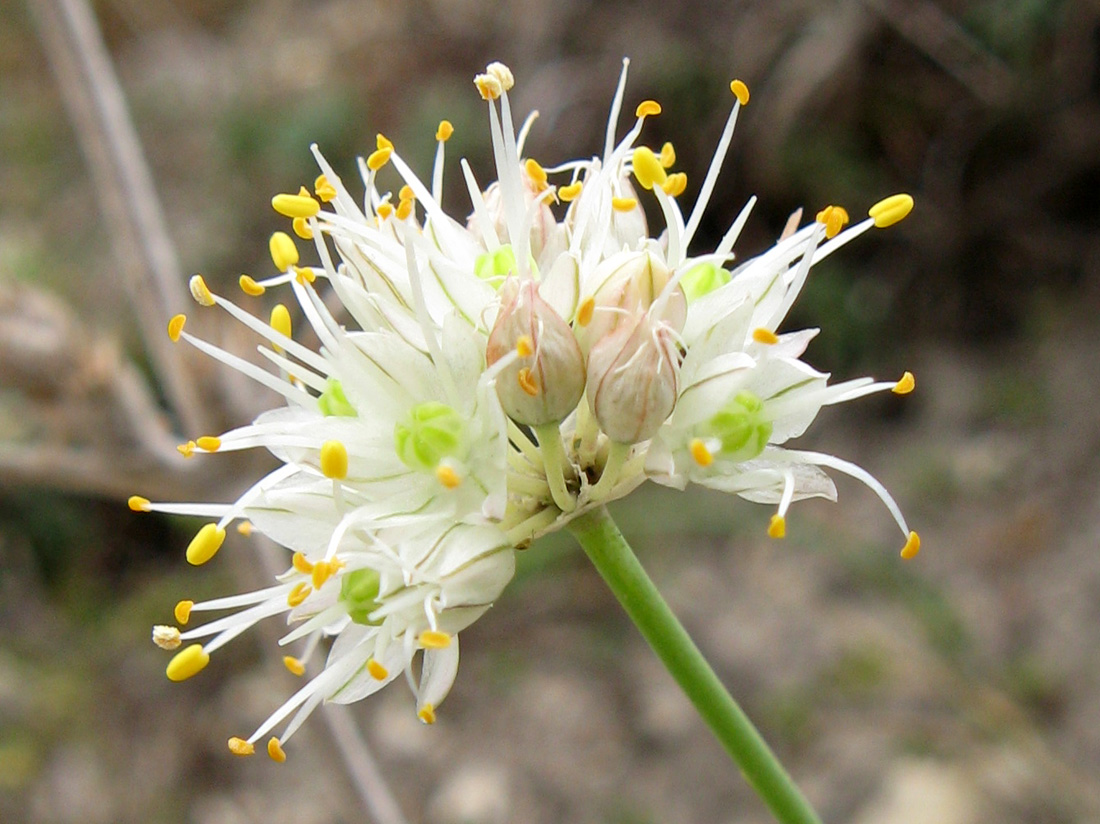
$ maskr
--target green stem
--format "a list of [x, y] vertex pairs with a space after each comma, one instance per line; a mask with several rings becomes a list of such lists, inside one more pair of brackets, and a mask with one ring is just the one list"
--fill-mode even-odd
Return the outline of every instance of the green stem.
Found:
[[562, 442], [560, 429], [556, 422], [533, 427], [538, 441], [544, 465], [546, 478], [553, 501], [562, 512], [569, 513], [574, 510], [576, 503], [566, 485], [564, 474], [568, 463]]
[[822, 824], [819, 818], [748, 718], [728, 692], [653, 584], [605, 508], [601, 506], [573, 520], [569, 528], [633, 621], [755, 790], [782, 824]]

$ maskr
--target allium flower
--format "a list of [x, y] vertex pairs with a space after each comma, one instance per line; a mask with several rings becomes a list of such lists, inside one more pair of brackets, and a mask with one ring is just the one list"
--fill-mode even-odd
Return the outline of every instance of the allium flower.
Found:
[[[474, 82], [487, 104], [497, 180], [483, 189], [464, 160], [461, 165], [473, 212], [461, 222], [441, 210], [446, 144], [454, 128], [441, 121], [431, 178], [422, 182], [383, 135], [360, 167], [364, 195], [355, 198], [314, 146], [321, 172], [312, 189], [274, 196], [272, 205], [311, 246], [314, 263], [301, 266], [298, 242], [284, 231], [271, 236], [272, 277], [239, 282], [250, 297], [279, 286], [289, 290], [321, 346], [316, 351], [293, 339], [289, 309], [276, 304], [267, 323], [192, 277], [191, 292], [199, 304], [223, 309], [260, 336], [265, 369], [187, 333], [182, 314], [168, 324], [171, 339], [186, 341], [282, 396], [287, 404], [223, 435], [200, 437], [179, 447], [184, 456], [263, 447], [283, 464], [228, 504], [171, 504], [131, 498], [131, 509], [210, 517], [186, 550], [191, 564], [204, 564], [217, 553], [232, 522], [245, 534], [257, 529], [288, 551], [288, 570], [268, 589], [175, 607], [176, 622], [186, 627], [193, 612], [222, 611], [227, 615], [193, 628], [155, 626], [153, 640], [168, 650], [190, 641], [168, 664], [167, 677], [181, 681], [204, 669], [212, 653], [263, 618], [282, 614], [291, 628], [282, 642], [306, 639], [307, 654], [331, 638], [325, 667], [247, 738], [229, 739], [233, 753], [250, 754], [256, 741], [287, 722], [267, 746], [272, 758], [284, 760], [283, 745], [320, 701], [355, 702], [405, 672], [421, 719], [431, 723], [458, 670], [458, 634], [492, 605], [514, 573], [514, 549], [651, 479], [680, 489], [693, 482], [777, 506], [768, 534], [783, 538], [790, 502], [810, 496], [836, 497], [827, 468], [861, 479], [883, 500], [905, 536], [904, 558], [917, 553], [919, 541], [882, 485], [861, 468], [832, 456], [787, 448], [823, 407], [882, 391], [909, 392], [913, 378], [878, 383], [866, 378], [835, 384], [799, 359], [816, 330], [777, 332], [814, 264], [870, 228], [891, 226], [909, 212], [913, 199], [900, 194], [873, 205], [867, 219], [845, 230], [848, 213], [832, 205], [764, 253], [728, 269], [751, 200], [713, 251], [688, 253], [749, 92], [741, 81], [732, 81], [733, 107], [696, 201], [686, 218], [677, 200], [687, 185], [670, 143], [656, 151], [638, 144], [646, 118], [660, 114], [658, 103], [643, 100], [625, 137], [615, 140], [627, 80], [625, 60], [600, 156], [545, 167], [522, 153], [533, 114], [516, 134], [507, 93], [515, 80], [505, 65], [493, 63]], [[651, 238], [641, 200], [653, 197], [666, 227]], [[304, 674], [302, 660], [286, 657], [291, 672]], [[400, 182], [396, 200], [381, 181]]]

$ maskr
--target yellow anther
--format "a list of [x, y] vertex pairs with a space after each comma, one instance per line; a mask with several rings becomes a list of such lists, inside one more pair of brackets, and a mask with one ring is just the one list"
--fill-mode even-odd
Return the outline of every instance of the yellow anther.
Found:
[[537, 161], [532, 158], [528, 158], [525, 162], [524, 167], [528, 176], [535, 185], [537, 191], [543, 191], [547, 186], [548, 177], [546, 171]]
[[187, 317], [183, 314], [177, 314], [170, 319], [167, 329], [169, 338], [173, 342], [178, 342], [184, 327]]
[[243, 757], [253, 755], [255, 751], [254, 745], [246, 740], [236, 737], [231, 737], [228, 741], [228, 748], [232, 754]]
[[176, 621], [180, 624], [186, 626], [189, 620], [194, 603], [192, 600], [180, 600], [175, 606], [173, 611]]
[[634, 175], [643, 188], [649, 190], [658, 185], [665, 183], [667, 176], [665, 169], [651, 149], [644, 146], [639, 146], [633, 151], [632, 162]]
[[747, 105], [750, 95], [747, 85], [742, 81], [738, 79], [733, 79], [730, 84], [730, 89], [742, 106]]
[[419, 719], [424, 723], [429, 725], [434, 724], [436, 720], [436, 716], [433, 705], [429, 703], [424, 705], [417, 713]]
[[531, 356], [534, 352], [534, 345], [532, 339], [526, 335], [522, 335], [517, 339], [516, 349], [517, 355], [522, 358]]
[[595, 301], [593, 297], [588, 297], [579, 305], [576, 315], [576, 323], [582, 327], [586, 327], [591, 321], [593, 317], [595, 308]]
[[326, 203], [335, 199], [337, 195], [335, 187], [330, 183], [325, 175], [321, 174], [315, 179], [314, 186], [314, 190], [317, 196], [321, 201]]
[[520, 387], [524, 392], [533, 397], [538, 395], [539, 390], [539, 386], [530, 368], [524, 367], [519, 370], [517, 377], [518, 383]]
[[209, 523], [202, 527], [190, 543], [186, 551], [186, 557], [188, 562], [193, 565], [200, 565], [209, 561], [219, 550], [226, 536], [225, 530], [213, 523]]
[[834, 238], [840, 231], [849, 221], [849, 216], [846, 210], [842, 207], [830, 205], [819, 212], [816, 216], [816, 221], [826, 226], [826, 238]]
[[327, 581], [339, 568], [340, 564], [332, 562], [321, 561], [314, 565], [311, 575], [311, 579], [314, 589], [320, 590]]
[[394, 213], [394, 208], [391, 203], [387, 201], [380, 204], [377, 208], [377, 213], [380, 218], [384, 220], [389, 218]]
[[576, 182], [557, 188], [557, 194], [562, 201], [569, 202], [575, 199], [580, 193], [582, 189], [582, 185], [581, 181], [574, 181]]
[[503, 91], [500, 80], [488, 74], [477, 74], [474, 79], [475, 86], [483, 100], [495, 100], [499, 98]]
[[773, 514], [770, 520], [767, 530], [768, 536], [774, 539], [781, 539], [785, 537], [786, 533], [786, 529], [785, 518], [778, 514]]
[[202, 671], [208, 664], [210, 659], [209, 655], [200, 644], [195, 643], [185, 648], [176, 654], [168, 664], [166, 670], [167, 677], [172, 681], [179, 682], [190, 678]]
[[190, 278], [189, 283], [189, 288], [192, 296], [200, 305], [207, 306], [213, 306], [215, 302], [214, 298], [201, 275], [197, 274]]
[[636, 108], [636, 117], [641, 118], [649, 116], [655, 116], [660, 114], [662, 110], [661, 105], [656, 100], [647, 99], [638, 104]]
[[435, 472], [438, 481], [445, 487], [449, 489], [454, 489], [461, 485], [461, 478], [457, 472], [451, 467], [445, 464], [441, 464], [436, 467]]
[[316, 274], [311, 267], [303, 267], [295, 266], [293, 269], [295, 273], [296, 280], [302, 285], [315, 283], [316, 278]]
[[253, 529], [253, 524], [249, 521], [245, 520], [237, 524], [236, 529], [239, 534], [245, 537], [251, 536]]
[[385, 667], [373, 658], [370, 658], [366, 664], [366, 668], [369, 674], [376, 680], [380, 681], [384, 680], [388, 677], [389, 673], [386, 667]]
[[137, 495], [132, 495], [128, 500], [128, 506], [131, 511], [138, 512], [150, 512], [151, 503], [148, 499]]
[[279, 194], [273, 197], [271, 203], [275, 211], [288, 218], [308, 218], [317, 215], [320, 210], [320, 203], [307, 193], [305, 195], [299, 194]]
[[915, 377], [911, 372], [905, 371], [902, 376], [891, 390], [894, 394], [903, 395], [912, 392], [915, 388]]
[[398, 220], [404, 221], [412, 214], [414, 206], [414, 201], [412, 200], [403, 199], [399, 203], [395, 213]]
[[303, 574], [311, 574], [314, 565], [307, 560], [305, 555], [299, 551], [293, 554], [292, 559], [292, 567]]
[[221, 439], [215, 436], [201, 436], [196, 441], [196, 446], [201, 449], [208, 452], [217, 452], [221, 445]]
[[420, 633], [418, 640], [421, 646], [426, 649], [443, 649], [449, 647], [451, 643], [451, 635], [442, 631], [429, 629]]
[[662, 166], [667, 169], [674, 165], [676, 157], [675, 151], [671, 142], [665, 142], [662, 147], [659, 156], [659, 160]]
[[662, 190], [671, 197], [677, 197], [685, 191], [687, 183], [687, 173], [679, 172], [668, 175], [667, 179], [661, 186]]
[[297, 236], [305, 240], [313, 240], [313, 232], [305, 218], [298, 217], [292, 220], [292, 230]]
[[897, 223], [908, 215], [914, 206], [914, 199], [909, 194], [897, 194], [880, 201], [870, 208], [868, 214], [874, 221], [876, 227], [885, 228]]
[[305, 668], [300, 660], [292, 656], [287, 655], [283, 657], [283, 663], [287, 670], [294, 675], [300, 677], [305, 674]]
[[276, 304], [272, 309], [269, 324], [273, 329], [286, 337], [291, 337], [292, 329], [290, 314], [286, 306], [282, 304]]
[[763, 327], [759, 327], [753, 330], [752, 337], [755, 342], [767, 345], [773, 345], [779, 342], [779, 338], [774, 332]]
[[239, 279], [239, 285], [242, 291], [248, 295], [253, 296], [260, 296], [266, 291], [266, 287], [260, 284], [248, 275], [242, 274]]
[[160, 648], [169, 651], [177, 649], [181, 644], [181, 634], [178, 628], [168, 625], [154, 625], [152, 631], [152, 640], [155, 645]]
[[624, 197], [612, 197], [612, 206], [616, 211], [625, 212], [631, 211], [638, 206], [636, 198]]
[[442, 120], [439, 124], [435, 136], [436, 140], [440, 142], [446, 142], [454, 134], [454, 126], [447, 120]]
[[411, 187], [407, 183], [400, 188], [398, 195], [401, 201], [409, 200], [415, 200], [415, 195]]
[[392, 147], [380, 148], [370, 154], [367, 160], [367, 165], [370, 170], [376, 172], [388, 163], [393, 151]]
[[197, 445], [195, 441], [188, 441], [188, 442], [181, 444], [176, 447], [178, 452], [185, 458], [189, 458], [193, 457], [194, 451]]
[[326, 477], [338, 480], [345, 478], [348, 472], [348, 451], [342, 442], [335, 440], [328, 440], [321, 445], [319, 462], [321, 470]]
[[920, 547], [920, 539], [918, 533], [914, 531], [910, 531], [909, 535], [905, 544], [900, 553], [902, 559], [908, 560], [913, 558], [919, 553]]
[[383, 150], [387, 149], [392, 150], [394, 146], [393, 142], [380, 133], [376, 133], [376, 150]]
[[299, 261], [299, 253], [293, 240], [287, 233], [279, 231], [272, 234], [269, 243], [270, 254], [277, 271], [286, 272]]
[[287, 758], [285, 751], [284, 751], [278, 738], [272, 736], [267, 745], [267, 751], [270, 758], [277, 763], [284, 763]]
[[689, 445], [689, 452], [696, 463], [702, 467], [707, 467], [713, 463], [714, 457], [701, 438], [693, 438]]
[[305, 582], [298, 582], [287, 595], [287, 605], [294, 608], [300, 605], [312, 592], [312, 588]]

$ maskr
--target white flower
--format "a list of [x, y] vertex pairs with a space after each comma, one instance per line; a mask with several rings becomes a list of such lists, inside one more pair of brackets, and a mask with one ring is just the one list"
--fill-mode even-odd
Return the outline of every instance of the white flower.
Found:
[[[694, 482], [778, 506], [768, 534], [782, 538], [789, 503], [810, 496], [836, 497], [826, 468], [859, 478], [882, 498], [906, 537], [906, 558], [920, 546], [888, 492], [864, 470], [832, 456], [789, 448], [822, 408], [875, 392], [912, 390], [913, 376], [882, 384], [868, 378], [834, 384], [799, 359], [816, 330], [777, 333], [813, 265], [872, 227], [897, 223], [913, 205], [906, 194], [873, 205], [869, 218], [842, 232], [848, 213], [832, 205], [762, 254], [726, 269], [754, 201], [746, 206], [712, 252], [689, 254], [748, 91], [740, 80], [730, 83], [735, 102], [692, 210], [685, 218], [677, 199], [687, 186], [670, 143], [655, 151], [637, 143], [647, 119], [662, 111], [654, 100], [638, 104], [631, 129], [615, 140], [627, 80], [625, 60], [600, 156], [545, 166], [522, 154], [532, 115], [516, 134], [507, 93], [515, 81], [507, 67], [495, 62], [474, 80], [487, 106], [498, 179], [483, 189], [461, 161], [473, 213], [461, 222], [441, 209], [446, 145], [454, 127], [441, 121], [431, 178], [422, 182], [383, 135], [360, 166], [364, 195], [352, 195], [314, 146], [321, 173], [312, 188], [273, 197], [272, 205], [315, 250], [317, 263], [302, 267], [296, 239], [281, 230], [270, 239], [274, 276], [239, 281], [247, 296], [287, 287], [320, 344], [316, 351], [293, 338], [290, 311], [280, 303], [265, 322], [193, 277], [190, 290], [200, 305], [221, 307], [260, 336], [265, 369], [189, 334], [182, 315], [172, 318], [168, 331], [281, 395], [287, 404], [220, 436], [202, 436], [179, 447], [184, 455], [263, 447], [282, 463], [230, 504], [171, 504], [132, 497], [130, 508], [208, 517], [186, 552], [191, 564], [206, 563], [218, 552], [230, 524], [264, 533], [291, 554], [288, 569], [271, 588], [200, 603], [180, 601], [174, 615], [185, 626], [193, 612], [230, 611], [204, 625], [186, 629], [158, 625], [153, 639], [166, 649], [191, 641], [168, 665], [168, 677], [180, 681], [204, 669], [215, 651], [264, 617], [281, 616], [292, 626], [283, 643], [307, 638], [307, 655], [325, 638], [333, 638], [324, 668], [246, 739], [230, 739], [231, 751], [248, 755], [258, 740], [286, 722], [267, 750], [276, 761], [285, 758], [282, 745], [320, 701], [358, 701], [405, 672], [417, 698], [417, 714], [429, 723], [458, 671], [458, 634], [492, 604], [514, 573], [514, 549], [651, 479], [678, 488]], [[666, 228], [651, 238], [642, 201], [653, 196]], [[401, 181], [396, 198], [380, 184], [392, 170]], [[287, 657], [288, 669], [303, 674], [302, 661]], [[422, 655], [419, 680], [412, 676], [416, 656]]]

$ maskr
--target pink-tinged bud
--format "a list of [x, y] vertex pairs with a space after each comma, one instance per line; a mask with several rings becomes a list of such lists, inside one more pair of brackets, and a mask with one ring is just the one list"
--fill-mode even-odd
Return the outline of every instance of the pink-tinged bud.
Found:
[[[599, 341], [624, 326], [631, 328], [667, 288], [672, 275], [662, 258], [649, 250], [639, 252], [619, 254], [601, 264], [593, 273], [591, 281], [599, 285], [593, 295], [594, 307], [591, 321], [580, 330], [578, 337], [583, 350], [591, 349]], [[659, 308], [659, 320], [677, 332], [682, 330], [686, 317], [687, 302], [682, 289], [677, 283]]]
[[651, 438], [672, 412], [678, 396], [678, 375], [680, 364], [680, 353], [672, 330], [664, 323], [646, 314], [633, 327], [621, 325], [615, 332], [594, 344], [588, 358], [588, 395], [591, 408], [601, 428], [613, 442], [631, 444]]
[[516, 422], [532, 427], [560, 421], [576, 408], [585, 387], [584, 358], [569, 326], [538, 293], [536, 281], [511, 278], [501, 288], [503, 305], [487, 341], [486, 358], [489, 366], [511, 353], [516, 352], [515, 360], [502, 370], [496, 380], [497, 393], [505, 412]]

